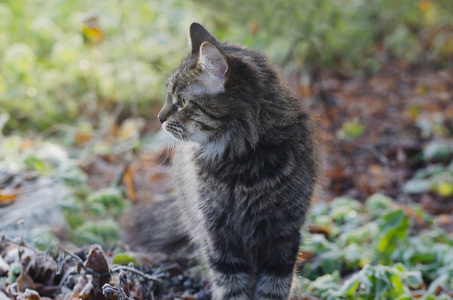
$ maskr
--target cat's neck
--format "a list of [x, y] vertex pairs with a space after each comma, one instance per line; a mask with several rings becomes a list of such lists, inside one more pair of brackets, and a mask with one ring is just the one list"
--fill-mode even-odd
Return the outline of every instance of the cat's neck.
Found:
[[251, 152], [253, 152], [259, 139], [254, 140], [250, 139], [250, 136], [240, 138], [231, 136], [231, 134], [229, 133], [224, 136], [218, 138], [214, 140], [208, 142], [202, 145], [198, 144], [195, 147], [197, 158], [201, 160], [209, 162], [228, 161], [233, 161]]

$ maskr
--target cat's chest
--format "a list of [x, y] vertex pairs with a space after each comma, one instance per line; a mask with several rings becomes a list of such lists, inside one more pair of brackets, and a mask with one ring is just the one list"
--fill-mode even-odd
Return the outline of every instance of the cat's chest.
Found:
[[197, 156], [197, 144], [184, 143], [177, 147], [175, 153], [173, 175], [178, 195], [185, 201], [200, 207], [210, 207], [214, 209], [228, 209], [231, 213], [237, 209], [242, 210], [246, 207], [261, 210], [270, 204], [269, 194], [283, 184], [281, 175], [286, 173], [290, 156], [276, 161], [275, 156], [268, 155], [269, 159], [256, 157], [231, 162], [227, 160], [203, 161]]

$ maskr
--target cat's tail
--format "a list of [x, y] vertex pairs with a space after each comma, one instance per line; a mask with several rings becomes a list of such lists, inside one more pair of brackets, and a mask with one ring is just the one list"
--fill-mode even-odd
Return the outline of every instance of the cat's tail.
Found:
[[185, 246], [189, 245], [189, 239], [188, 235], [184, 233], [181, 227], [178, 207], [174, 198], [170, 198], [164, 200], [147, 203], [140, 203], [133, 206], [124, 216], [121, 221], [123, 228], [123, 241], [134, 250], [153, 252], [161, 252], [169, 254], [173, 254]]

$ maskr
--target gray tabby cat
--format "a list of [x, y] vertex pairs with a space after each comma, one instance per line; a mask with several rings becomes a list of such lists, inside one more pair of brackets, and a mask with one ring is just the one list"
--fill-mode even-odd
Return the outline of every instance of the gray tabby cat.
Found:
[[126, 242], [153, 250], [168, 250], [184, 242], [187, 236], [199, 246], [208, 267], [212, 283], [213, 299], [289, 299], [294, 267], [300, 243], [300, 230], [313, 195], [317, 174], [317, 165], [313, 127], [308, 113], [301, 103], [283, 81], [276, 69], [268, 63], [265, 57], [257, 52], [241, 46], [218, 42], [203, 26], [194, 22], [190, 28], [191, 54], [167, 80], [167, 99], [158, 117], [165, 131], [181, 142], [175, 150], [173, 171], [177, 199], [153, 203], [130, 219]]

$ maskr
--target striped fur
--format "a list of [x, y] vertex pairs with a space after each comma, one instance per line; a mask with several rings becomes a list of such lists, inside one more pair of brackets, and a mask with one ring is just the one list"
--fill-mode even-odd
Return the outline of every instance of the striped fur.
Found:
[[[164, 129], [174, 137], [182, 142], [176, 147], [173, 172], [179, 207], [179, 216], [184, 232], [200, 247], [209, 269], [213, 288], [213, 299], [289, 299], [294, 267], [300, 241], [300, 229], [313, 194], [317, 175], [317, 169], [314, 133], [308, 112], [283, 81], [275, 68], [258, 52], [239, 46], [218, 42], [199, 24], [194, 23], [191, 27], [192, 53], [167, 80], [167, 100], [159, 115]], [[208, 86], [210, 82], [203, 79], [214, 77], [215, 92]], [[209, 68], [204, 68], [200, 61], [213, 63]], [[186, 102], [185, 106], [179, 103], [182, 94]], [[223, 91], [219, 91], [218, 82], [223, 84]], [[207, 53], [213, 57], [203, 57]]]

